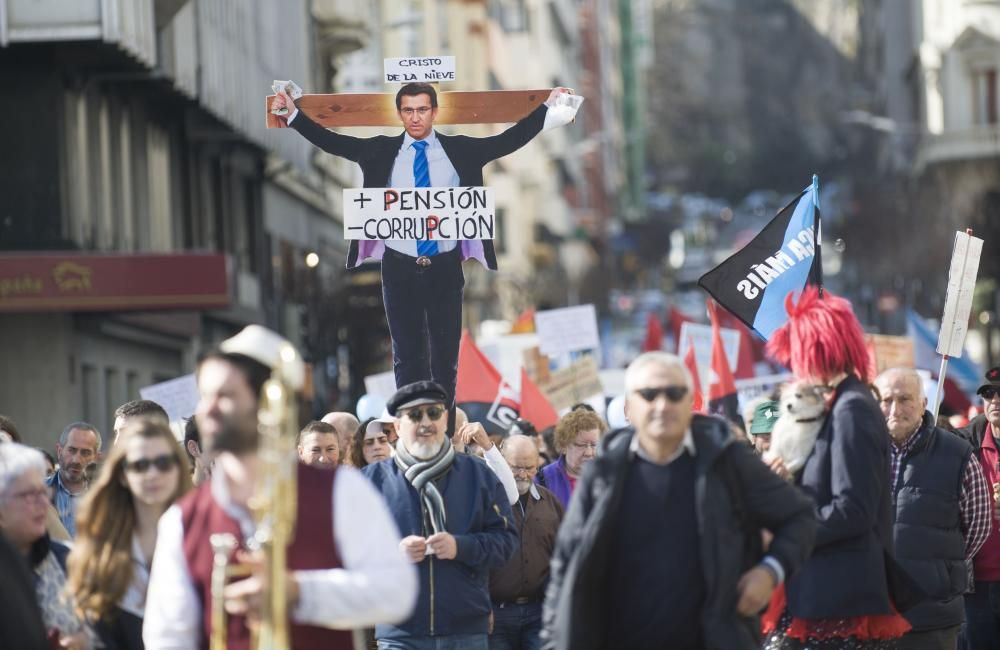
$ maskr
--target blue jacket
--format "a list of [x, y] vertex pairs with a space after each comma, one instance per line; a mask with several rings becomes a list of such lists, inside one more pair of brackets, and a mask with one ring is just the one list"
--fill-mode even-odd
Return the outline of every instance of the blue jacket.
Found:
[[[453, 560], [440, 560], [430, 555], [419, 563], [420, 593], [412, 616], [401, 624], [376, 626], [376, 638], [391, 638], [487, 634], [491, 607], [488, 585], [489, 570], [503, 567], [516, 550], [518, 541], [507, 496], [498, 478], [480, 458], [458, 453], [449, 471], [436, 482], [445, 502], [447, 531], [456, 538], [458, 556]], [[414, 535], [429, 537], [433, 532], [425, 530], [418, 494], [405, 479], [392, 458], [364, 467], [363, 472], [383, 495], [403, 537]]]

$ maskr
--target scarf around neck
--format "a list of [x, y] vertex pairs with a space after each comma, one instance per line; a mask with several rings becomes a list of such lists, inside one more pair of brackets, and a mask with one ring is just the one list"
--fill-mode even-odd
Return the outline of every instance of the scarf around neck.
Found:
[[445, 474], [450, 469], [455, 457], [455, 451], [447, 438], [442, 444], [441, 449], [430, 459], [420, 460], [413, 457], [402, 442], [396, 446], [395, 462], [407, 480], [420, 496], [425, 524], [435, 533], [446, 532], [446, 512], [443, 498], [434, 481]]

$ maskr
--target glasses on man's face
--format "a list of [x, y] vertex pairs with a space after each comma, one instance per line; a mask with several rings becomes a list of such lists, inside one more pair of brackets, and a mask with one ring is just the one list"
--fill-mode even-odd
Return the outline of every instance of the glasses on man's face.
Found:
[[40, 503], [47, 502], [49, 498], [49, 490], [46, 488], [34, 488], [12, 493], [9, 496], [10, 499], [22, 505], [36, 504]]
[[406, 416], [412, 423], [420, 423], [423, 419], [425, 412], [430, 421], [436, 421], [446, 412], [444, 408], [440, 406], [430, 406], [425, 408], [414, 408], [407, 411]]
[[125, 461], [124, 466], [125, 471], [137, 474], [143, 474], [147, 472], [150, 467], [155, 467], [159, 472], [164, 473], [175, 467], [178, 463], [178, 458], [171, 454], [165, 454], [150, 458], [143, 458], [131, 461]]
[[513, 474], [524, 473], [533, 473], [537, 470], [537, 466], [524, 466], [510, 465], [510, 468]]
[[985, 401], [990, 401], [996, 397], [1000, 393], [1000, 389], [992, 387], [987, 387], [982, 389], [979, 393]]
[[667, 386], [656, 388], [646, 388], [636, 389], [634, 392], [647, 402], [652, 403], [661, 395], [665, 396], [667, 400], [673, 403], [679, 403], [687, 394], [689, 389], [685, 386]]
[[418, 116], [423, 117], [432, 110], [432, 107], [425, 106], [416, 108], [408, 107], [400, 109], [401, 114], [408, 118], [413, 116], [416, 113]]

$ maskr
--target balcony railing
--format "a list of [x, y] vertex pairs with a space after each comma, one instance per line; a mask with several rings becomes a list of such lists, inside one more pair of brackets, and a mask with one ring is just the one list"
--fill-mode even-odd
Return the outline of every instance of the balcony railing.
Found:
[[22, 42], [68, 41], [93, 40], [116, 44], [136, 59], [150, 66], [156, 65], [156, 12], [158, 3], [153, 0], [70, 0], [39, 2], [35, 0], [0, 0], [0, 46]]
[[1000, 125], [983, 125], [961, 130], [948, 131], [935, 135], [925, 135], [918, 154], [918, 166], [923, 166], [939, 163], [1000, 157]]

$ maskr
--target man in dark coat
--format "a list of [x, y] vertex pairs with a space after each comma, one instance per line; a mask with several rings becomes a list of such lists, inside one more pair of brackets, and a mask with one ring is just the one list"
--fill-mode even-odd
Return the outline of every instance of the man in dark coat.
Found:
[[[722, 420], [692, 413], [691, 378], [679, 357], [652, 351], [637, 358], [626, 371], [626, 414], [634, 427], [613, 432], [603, 438], [598, 457], [585, 469], [561, 529], [553, 559], [544, 612], [544, 647], [552, 649], [648, 648], [740, 650], [760, 647], [757, 614], [766, 606], [775, 587], [796, 570], [810, 552], [816, 525], [811, 500], [770, 471], [747, 445], [737, 443]], [[765, 556], [761, 543], [761, 529], [774, 533]]]

